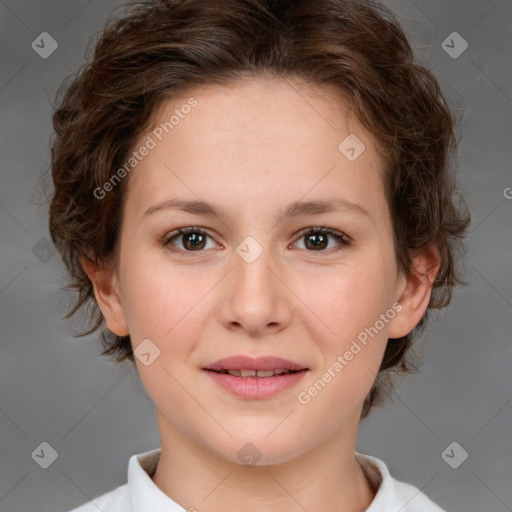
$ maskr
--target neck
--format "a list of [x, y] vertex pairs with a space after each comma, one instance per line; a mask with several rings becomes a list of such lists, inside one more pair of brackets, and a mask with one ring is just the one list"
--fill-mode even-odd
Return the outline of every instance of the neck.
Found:
[[200, 510], [204, 512], [228, 512], [241, 510], [290, 511], [327, 509], [342, 512], [364, 512], [370, 505], [375, 495], [375, 491], [355, 457], [356, 430], [353, 436], [347, 438], [347, 432], [336, 432], [324, 442], [294, 458], [278, 464], [248, 466], [227, 460], [198, 445], [167, 424], [165, 434], [162, 438], [162, 450], [159, 462], [152, 479], [159, 489], [187, 510]]

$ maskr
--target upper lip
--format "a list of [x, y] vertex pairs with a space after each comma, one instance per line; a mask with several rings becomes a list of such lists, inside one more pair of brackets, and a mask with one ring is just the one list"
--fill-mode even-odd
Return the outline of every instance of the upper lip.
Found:
[[255, 358], [253, 358], [241, 355], [237, 355], [221, 359], [207, 366], [203, 369], [216, 371], [225, 370], [290, 370], [299, 371], [307, 368], [300, 364], [277, 357], [271, 356], [266, 356]]

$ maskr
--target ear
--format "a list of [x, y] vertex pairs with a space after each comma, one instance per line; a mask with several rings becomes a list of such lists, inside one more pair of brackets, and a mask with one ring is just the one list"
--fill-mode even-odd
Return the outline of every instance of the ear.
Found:
[[439, 270], [441, 261], [438, 249], [436, 244], [432, 243], [417, 255], [413, 257], [413, 269], [411, 277], [400, 276], [396, 300], [402, 307], [398, 314], [392, 319], [389, 326], [388, 335], [389, 338], [399, 338], [404, 336], [411, 332], [420, 321], [426, 310], [430, 300], [433, 284]]
[[129, 334], [121, 301], [117, 277], [115, 270], [112, 266], [98, 266], [83, 256], [80, 260], [83, 268], [92, 283], [97, 303], [105, 319], [108, 329], [115, 334], [119, 336], [125, 336]]

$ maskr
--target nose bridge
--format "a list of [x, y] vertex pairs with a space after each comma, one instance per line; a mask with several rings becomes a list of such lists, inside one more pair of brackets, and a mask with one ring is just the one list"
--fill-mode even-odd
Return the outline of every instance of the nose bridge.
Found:
[[267, 293], [275, 288], [273, 282], [276, 276], [269, 270], [277, 265], [272, 256], [273, 252], [270, 246], [270, 236], [255, 235], [257, 236], [248, 236], [240, 242], [236, 248], [234, 257], [235, 273], [234, 280], [236, 289], [244, 294], [247, 291], [252, 294], [259, 293]]
[[289, 309], [286, 304], [286, 300], [284, 286], [275, 274], [279, 272], [280, 265], [273, 256], [273, 252], [270, 246], [270, 236], [257, 236], [247, 236], [236, 247], [233, 256], [233, 268], [226, 283], [221, 300], [221, 320], [227, 327], [235, 324], [253, 334], [265, 330], [268, 326], [282, 328], [290, 319]]

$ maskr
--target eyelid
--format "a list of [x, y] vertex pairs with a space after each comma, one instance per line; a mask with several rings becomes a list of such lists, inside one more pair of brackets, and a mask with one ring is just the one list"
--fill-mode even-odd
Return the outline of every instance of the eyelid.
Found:
[[[301, 238], [307, 234], [314, 233], [323, 233], [340, 239], [342, 243], [348, 244], [352, 242], [351, 238], [343, 232], [330, 227], [325, 225], [320, 225], [316, 226], [312, 226], [304, 229], [298, 232], [296, 236], [297, 240]], [[325, 252], [324, 250], [320, 252]]]

